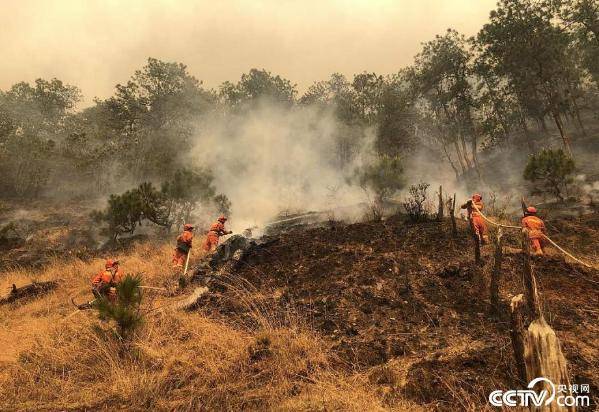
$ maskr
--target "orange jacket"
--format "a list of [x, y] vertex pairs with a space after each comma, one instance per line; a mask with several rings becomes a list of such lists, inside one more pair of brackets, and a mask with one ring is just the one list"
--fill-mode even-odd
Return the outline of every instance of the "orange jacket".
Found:
[[185, 253], [188, 253], [192, 246], [193, 234], [193, 232], [189, 231], [184, 231], [182, 234], [177, 237], [177, 249], [178, 249]]
[[101, 271], [92, 278], [92, 285], [96, 287], [104, 285], [116, 285], [122, 281], [123, 275], [121, 269], [118, 269], [114, 272], [108, 269], [106, 269]]
[[228, 232], [226, 232], [224, 224], [218, 221], [211, 225], [209, 232], [211, 232], [215, 233], [219, 236], [225, 235]]
[[529, 215], [531, 216], [526, 216], [522, 219], [521, 224], [522, 222], [522, 227], [528, 229], [529, 233], [528, 234], [530, 239], [536, 239], [543, 238], [543, 233], [546, 231], [544, 223], [541, 219], [536, 216]]
[[483, 202], [481, 201], [477, 201], [471, 200], [461, 206], [461, 209], [467, 209], [468, 215], [468, 217], [480, 216], [480, 213], [477, 212], [471, 204], [475, 204], [477, 208], [481, 211], [483, 210], [484, 206]]

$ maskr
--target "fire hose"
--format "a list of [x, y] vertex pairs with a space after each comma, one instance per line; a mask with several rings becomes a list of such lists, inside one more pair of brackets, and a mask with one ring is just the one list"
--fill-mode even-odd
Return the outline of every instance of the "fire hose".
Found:
[[[565, 250], [561, 247], [554, 241], [546, 235], [542, 233], [542, 236], [561, 252], [572, 259], [581, 264], [589, 268], [593, 268], [593, 266], [581, 260]], [[490, 224], [500, 227], [511, 229], [517, 229], [521, 230], [522, 228], [520, 226], [506, 225], [498, 223], [493, 221], [483, 214], [481, 210], [478, 208], [474, 202], [471, 202], [473, 208], [479, 213], [482, 218]]]

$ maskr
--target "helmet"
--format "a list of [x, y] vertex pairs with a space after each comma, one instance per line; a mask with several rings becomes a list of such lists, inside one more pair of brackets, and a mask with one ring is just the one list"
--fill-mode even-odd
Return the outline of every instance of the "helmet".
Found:
[[225, 216], [221, 215], [218, 219], [219, 222], [223, 223], [228, 220], [227, 219]]
[[190, 224], [184, 224], [183, 228], [184, 228], [185, 231], [189, 231], [194, 229], [194, 226]]
[[472, 195], [472, 199], [476, 201], [480, 201], [482, 200], [482, 196], [480, 194], [476, 193]]
[[529, 214], [535, 214], [537, 213], [537, 209], [535, 207], [529, 206], [531, 207], [527, 207], [526, 212]]
[[115, 267], [113, 266], [118, 266], [119, 262], [118, 260], [108, 259], [107, 259], [105, 263], [105, 268], [108, 269]]

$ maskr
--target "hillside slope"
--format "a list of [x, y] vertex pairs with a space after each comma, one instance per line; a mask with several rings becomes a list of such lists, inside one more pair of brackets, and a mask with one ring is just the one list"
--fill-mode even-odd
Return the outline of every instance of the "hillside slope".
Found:
[[[465, 222], [460, 222], [458, 238], [452, 239], [448, 223], [406, 224], [397, 217], [383, 223], [364, 223], [293, 232], [282, 236], [272, 244], [251, 254], [223, 279], [214, 281], [213, 288], [220, 289], [221, 293], [212, 295], [203, 313], [210, 314], [218, 311], [224, 319], [241, 318], [248, 314], [245, 307], [238, 305], [240, 289], [249, 294], [256, 307], [269, 313], [272, 318], [284, 324], [289, 311], [303, 319], [311, 328], [331, 341], [341, 367], [383, 373], [376, 381], [387, 388], [389, 399], [404, 397], [429, 407], [484, 405], [488, 395], [493, 389], [514, 387], [517, 381], [509, 335], [509, 310], [505, 307], [496, 315], [489, 315], [489, 291], [490, 272], [493, 262], [491, 245], [483, 248], [484, 265], [478, 268], [473, 262], [472, 246]], [[567, 262], [553, 250], [549, 250], [549, 256], [536, 262], [535, 267], [546, 315], [562, 341], [576, 383], [589, 383], [595, 396], [599, 393], [599, 311], [599, 271]], [[518, 233], [507, 233], [500, 292], [504, 302], [523, 291]], [[597, 245], [588, 245], [590, 239], [599, 239], [596, 216], [587, 216], [586, 231], [575, 230], [580, 221], [561, 222], [561, 226], [570, 224], [570, 235], [585, 236], [587, 241], [583, 249], [588, 252]]]
[[[493, 316], [489, 314], [488, 286], [492, 246], [483, 248], [484, 266], [473, 265], [472, 247], [465, 222], [459, 222], [457, 239], [451, 237], [448, 222], [411, 224], [395, 216], [383, 222], [347, 224], [336, 223], [305, 230], [299, 229], [270, 238], [263, 246], [251, 249], [242, 260], [208, 276], [200, 270], [198, 281], [211, 288], [196, 311], [184, 312], [173, 308], [195, 285], [174, 296], [147, 290], [144, 299], [145, 324], [132, 342], [120, 342], [110, 324], [98, 321], [94, 311], [76, 312], [69, 301], [70, 296], [81, 302], [89, 296], [88, 276], [103, 265], [100, 259], [57, 258], [40, 269], [17, 268], [5, 270], [0, 276], [0, 288], [32, 280], [60, 280], [59, 289], [38, 299], [0, 306], [0, 344], [4, 349], [0, 361], [0, 410], [112, 410], [119, 407], [131, 410], [273, 409], [278, 410], [419, 410], [485, 409], [489, 392], [517, 386], [506, 307]], [[599, 392], [599, 271], [567, 262], [553, 250], [535, 265], [547, 319], [559, 335], [575, 382], [589, 384], [596, 403]], [[174, 283], [170, 270], [171, 245], [147, 241], [117, 255], [127, 272], [143, 272], [144, 284], [160, 287]], [[599, 220], [596, 214], [580, 218], [550, 222], [556, 238], [570, 248], [576, 247], [587, 256], [596, 259]], [[522, 290], [517, 233], [508, 233], [500, 290], [504, 302]]]

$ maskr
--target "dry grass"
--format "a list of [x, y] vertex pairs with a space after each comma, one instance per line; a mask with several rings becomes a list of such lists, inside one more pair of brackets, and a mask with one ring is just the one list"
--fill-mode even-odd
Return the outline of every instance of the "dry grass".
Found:
[[[256, 331], [241, 330], [194, 313], [177, 312], [169, 308], [148, 312], [144, 325], [131, 342], [121, 342], [109, 324], [100, 322], [93, 311], [77, 312], [69, 302], [71, 295], [80, 302], [90, 298], [89, 277], [103, 266], [100, 259], [85, 262], [75, 259], [67, 262], [54, 261], [39, 273], [16, 268], [1, 275], [0, 288], [27, 283], [31, 280], [60, 279], [61, 285], [55, 292], [30, 302], [0, 307], [0, 345], [3, 349], [0, 359], [0, 410], [112, 410], [122, 408], [129, 410], [225, 410], [252, 409], [289, 410], [384, 410], [384, 395], [376, 391], [364, 375], [335, 371], [330, 364], [330, 351], [325, 342], [314, 334], [299, 327], [278, 328], [273, 326]], [[126, 272], [143, 273], [145, 285], [160, 286], [171, 279], [170, 264], [171, 248], [167, 245], [156, 248], [147, 244], [138, 246], [128, 256], [117, 256]], [[168, 298], [153, 292], [145, 292], [143, 309], [163, 307], [177, 298]], [[411, 409], [410, 405], [396, 404], [401, 409]]]

